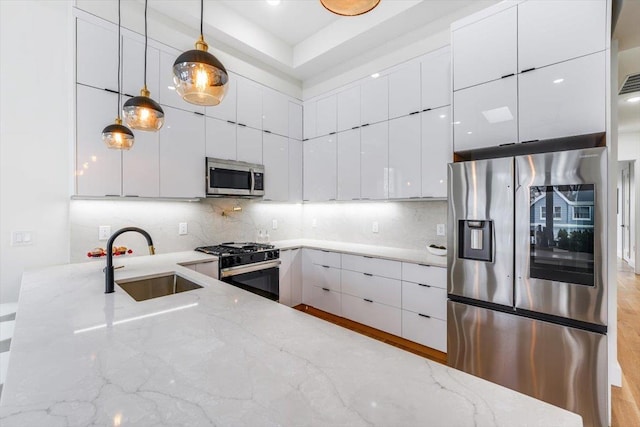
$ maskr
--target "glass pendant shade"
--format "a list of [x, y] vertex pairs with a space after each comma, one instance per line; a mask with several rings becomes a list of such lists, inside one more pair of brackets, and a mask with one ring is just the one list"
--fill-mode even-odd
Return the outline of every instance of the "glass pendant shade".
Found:
[[214, 56], [207, 52], [208, 46], [201, 35], [196, 44], [196, 49], [187, 51], [181, 54], [176, 60], [173, 67], [175, 90], [187, 103], [206, 106], [214, 106], [219, 104], [225, 97], [228, 87], [228, 73], [220, 61]]
[[149, 97], [150, 94], [146, 87], [141, 90], [141, 94], [126, 101], [124, 104], [122, 112], [126, 123], [132, 129], [144, 131], [157, 131], [164, 125], [164, 111], [158, 103]]
[[102, 138], [108, 149], [130, 150], [134, 143], [134, 135], [130, 129], [122, 125], [121, 118], [116, 118], [115, 123], [105, 127], [102, 132]]
[[379, 4], [380, 0], [320, 0], [323, 6], [328, 10], [336, 14], [344, 16], [354, 16], [363, 14], [368, 12], [375, 8]]

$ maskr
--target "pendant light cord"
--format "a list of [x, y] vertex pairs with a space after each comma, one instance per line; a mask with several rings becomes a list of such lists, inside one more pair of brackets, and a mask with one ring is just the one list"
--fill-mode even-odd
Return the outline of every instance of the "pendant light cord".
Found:
[[118, 77], [117, 81], [118, 87], [118, 95], [117, 116], [120, 120], [120, 114], [121, 92], [121, 62], [120, 64], [121, 58], [121, 0], [118, 0], [118, 62], [117, 60], [118, 65], [118, 69], [117, 73]]
[[203, 6], [204, 0], [201, 0], [201, 18], [200, 29], [201, 37], [203, 37]]
[[147, 82], [147, 48], [148, 44], [147, 33], [147, 14], [148, 0], [145, 0], [144, 18], [145, 36], [145, 41], [144, 62], [144, 86], [146, 90]]

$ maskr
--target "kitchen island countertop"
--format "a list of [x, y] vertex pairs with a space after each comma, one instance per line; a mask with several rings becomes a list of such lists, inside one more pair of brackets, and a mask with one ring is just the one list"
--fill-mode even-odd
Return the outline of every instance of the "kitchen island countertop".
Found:
[[118, 286], [113, 294], [104, 294], [103, 262], [62, 265], [24, 273], [7, 378], [0, 400], [0, 422], [1, 426], [170, 425], [198, 425], [261, 426], [265, 425], [502, 426], [582, 426], [580, 416], [342, 328], [210, 278], [177, 264], [216, 258], [193, 252], [117, 259], [116, 280], [174, 272], [203, 286], [203, 288], [137, 303]]

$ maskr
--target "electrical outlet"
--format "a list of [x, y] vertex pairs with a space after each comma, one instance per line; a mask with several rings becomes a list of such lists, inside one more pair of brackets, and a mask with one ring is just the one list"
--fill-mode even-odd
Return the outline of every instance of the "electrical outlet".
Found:
[[11, 234], [11, 246], [24, 246], [33, 244], [33, 231], [13, 231]]
[[311, 223], [312, 228], [316, 228], [317, 226], [317, 219], [315, 218], [312, 219], [312, 225]]
[[278, 228], [278, 221], [275, 219], [273, 219], [272, 222], [272, 228], [273, 230], [277, 230]]
[[446, 235], [446, 231], [445, 224], [437, 224], [436, 231], [437, 235], [440, 236], [444, 236]]
[[178, 234], [181, 235], [187, 235], [188, 233], [188, 224], [185, 222], [180, 222], [178, 226]]
[[372, 232], [374, 233], [378, 233], [379, 231], [379, 223], [376, 221], [375, 220], [372, 224]]
[[99, 226], [99, 235], [98, 240], [102, 241], [107, 240], [108, 240], [111, 235], [111, 227], [108, 225], [104, 226]]

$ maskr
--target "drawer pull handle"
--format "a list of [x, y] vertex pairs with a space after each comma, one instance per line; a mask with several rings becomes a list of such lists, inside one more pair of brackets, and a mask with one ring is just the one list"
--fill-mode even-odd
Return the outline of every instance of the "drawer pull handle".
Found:
[[531, 67], [533, 68], [526, 69], [521, 71], [521, 73], [526, 73], [532, 71], [536, 69], [535, 67]]
[[425, 318], [431, 318], [431, 316], [419, 313], [418, 315]]
[[330, 268], [330, 266], [324, 265], [321, 266], [324, 268]]
[[365, 255], [363, 257], [368, 259], [372, 259], [375, 257]]
[[327, 288], [322, 287], [324, 288], [321, 288], [325, 291], [329, 292], [331, 290]]
[[372, 277], [374, 275], [370, 273], [362, 273], [366, 276]]
[[417, 284], [422, 287], [430, 288], [431, 286], [427, 284], [423, 284], [419, 283]]
[[515, 73], [512, 73], [504, 75], [501, 77], [502, 79], [510, 77], [515, 75]]
[[326, 253], [330, 253], [330, 251], [326, 250], [321, 250], [321, 251]]
[[373, 303], [373, 301], [369, 299], [364, 298], [364, 301], [371, 303]]

